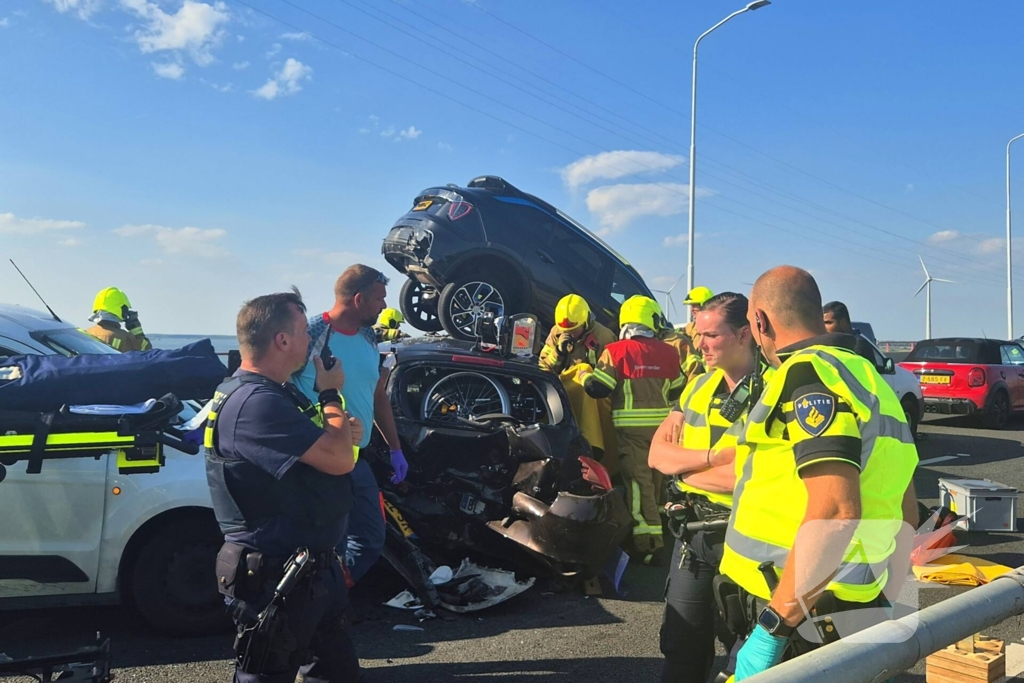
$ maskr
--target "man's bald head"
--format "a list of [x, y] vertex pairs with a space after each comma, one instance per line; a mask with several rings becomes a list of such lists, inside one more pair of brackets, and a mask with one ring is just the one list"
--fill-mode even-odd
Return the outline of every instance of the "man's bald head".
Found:
[[791, 266], [779, 266], [768, 271], [758, 278], [751, 292], [750, 305], [752, 309], [764, 311], [771, 325], [778, 331], [807, 331], [818, 335], [825, 332], [821, 311], [822, 307], [820, 291], [813, 277], [805, 270]]

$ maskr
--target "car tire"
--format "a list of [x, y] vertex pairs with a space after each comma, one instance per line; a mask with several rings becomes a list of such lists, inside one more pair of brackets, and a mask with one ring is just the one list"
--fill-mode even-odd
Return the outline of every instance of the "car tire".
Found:
[[901, 400], [901, 404], [908, 424], [912, 434], [916, 439], [918, 431], [920, 411], [915, 397], [908, 395]]
[[496, 311], [500, 307], [506, 316], [517, 311], [513, 288], [503, 280], [492, 275], [469, 275], [460, 277], [443, 288], [438, 305], [438, 314], [445, 331], [455, 339], [474, 340], [473, 327], [476, 319], [481, 313], [489, 310]]
[[[400, 298], [400, 307], [405, 320], [413, 327], [424, 332], [439, 332], [444, 328], [437, 314], [438, 297], [434, 288], [408, 277], [401, 287]], [[428, 290], [435, 293], [432, 297], [427, 297]]]
[[997, 390], [992, 395], [986, 407], [982, 421], [984, 428], [997, 430], [1005, 427], [1009, 420], [1010, 409], [1008, 396], [1005, 391]]
[[200, 636], [221, 633], [231, 625], [224, 601], [217, 588], [215, 567], [217, 554], [223, 541], [216, 527], [189, 519], [173, 522], [156, 531], [140, 550], [130, 571], [131, 596], [136, 607], [148, 623], [157, 631], [176, 636]]

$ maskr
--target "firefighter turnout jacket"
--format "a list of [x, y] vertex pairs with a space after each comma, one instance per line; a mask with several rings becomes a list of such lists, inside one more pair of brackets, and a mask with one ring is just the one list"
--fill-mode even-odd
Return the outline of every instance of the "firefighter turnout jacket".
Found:
[[125, 330], [116, 322], [103, 320], [85, 331], [96, 339], [121, 352], [150, 350], [152, 345], [146, 336], [141, 331], [137, 336]]
[[596, 366], [605, 348], [617, 340], [616, 335], [601, 323], [594, 321], [586, 331], [577, 338], [557, 326], [553, 326], [540, 353], [539, 362], [541, 368], [557, 374], [580, 362], [588, 364], [592, 367]]
[[786, 565], [807, 508], [807, 491], [799, 475], [803, 468], [822, 461], [842, 461], [859, 470], [861, 519], [843, 562], [827, 589], [839, 600], [864, 603], [876, 599], [887, 581], [887, 564], [903, 519], [901, 503], [918, 462], [916, 447], [899, 400], [871, 363], [853, 352], [854, 340], [850, 335], [826, 333], [779, 350], [781, 363], [748, 416], [737, 450], [735, 504], [726, 537], [721, 572], [751, 594], [768, 601], [771, 593], [759, 565], [771, 561], [779, 573]]

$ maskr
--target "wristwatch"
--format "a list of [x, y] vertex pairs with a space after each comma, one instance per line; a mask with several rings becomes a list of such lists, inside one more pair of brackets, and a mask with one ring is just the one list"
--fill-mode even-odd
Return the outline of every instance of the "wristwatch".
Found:
[[332, 402], [341, 403], [341, 399], [339, 391], [335, 389], [326, 389], [328, 390], [321, 391], [318, 396], [318, 400], [321, 406], [325, 405]]
[[782, 638], [788, 638], [797, 628], [786, 625], [781, 616], [770, 606], [766, 606], [760, 613], [757, 619], [757, 623], [767, 631], [771, 635]]

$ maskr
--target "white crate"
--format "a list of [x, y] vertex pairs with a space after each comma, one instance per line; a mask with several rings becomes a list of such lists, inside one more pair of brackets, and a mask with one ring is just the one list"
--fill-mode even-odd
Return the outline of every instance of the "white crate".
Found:
[[938, 480], [941, 504], [961, 516], [956, 528], [972, 531], [1016, 531], [1018, 491], [1011, 487], [986, 479], [943, 479]]

